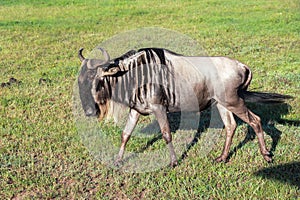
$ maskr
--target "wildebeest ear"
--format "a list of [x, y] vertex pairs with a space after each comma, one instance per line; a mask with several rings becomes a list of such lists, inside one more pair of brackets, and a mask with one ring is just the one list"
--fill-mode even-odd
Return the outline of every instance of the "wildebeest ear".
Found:
[[111, 67], [107, 70], [102, 73], [102, 76], [110, 76], [114, 75], [120, 71], [120, 68], [118, 66], [115, 66]]

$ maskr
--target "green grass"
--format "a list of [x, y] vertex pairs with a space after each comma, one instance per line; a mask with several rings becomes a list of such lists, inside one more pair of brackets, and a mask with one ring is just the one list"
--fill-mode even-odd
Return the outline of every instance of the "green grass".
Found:
[[[117, 199], [295, 199], [300, 196], [299, 188], [300, 136], [299, 124], [300, 116], [299, 84], [300, 80], [300, 6], [297, 0], [282, 1], [278, 0], [266, 1], [251, 0], [247, 1], [150, 1], [95, 1], [91, 0], [79, 1], [56, 0], [45, 3], [35, 0], [1, 0], [0, 5], [0, 82], [7, 82], [11, 76], [23, 82], [17, 85], [0, 89], [0, 199], [20, 198], [28, 199], [32, 198], [41, 199], [59, 198], [74, 199], [90, 198]], [[272, 143], [272, 136], [282, 135], [275, 149], [275, 163], [266, 165], [259, 154], [257, 140], [249, 141], [233, 155], [229, 163], [223, 164], [216, 164], [211, 161], [221, 152], [224, 137], [220, 137], [214, 149], [207, 156], [202, 156], [201, 142], [194, 145], [187, 153], [187, 157], [174, 169], [164, 168], [157, 171], [144, 173], [128, 173], [108, 168], [92, 156], [84, 145], [77, 131], [72, 112], [72, 101], [73, 85], [78, 73], [80, 64], [76, 54], [80, 46], [90, 50], [100, 43], [119, 33], [137, 28], [155, 26], [168, 28], [190, 36], [200, 43], [209, 55], [225, 55], [237, 59], [251, 67], [254, 77], [250, 90], [269, 91], [291, 95], [296, 98], [288, 102], [291, 107], [281, 107], [276, 110], [259, 110], [263, 107], [252, 105], [254, 111], [261, 114], [263, 118], [272, 119], [269, 123], [264, 123], [264, 129], [271, 133], [265, 137], [269, 148]], [[247, 125], [241, 124], [237, 131], [233, 146], [237, 146], [246, 137]], [[142, 149], [149, 139], [132, 138], [129, 144], [131, 149]], [[163, 146], [163, 141], [156, 141], [153, 148]], [[118, 140], [119, 132], [111, 129], [114, 138]], [[40, 78], [48, 79], [52, 81], [39, 84]], [[117, 146], [120, 141], [113, 141]]]

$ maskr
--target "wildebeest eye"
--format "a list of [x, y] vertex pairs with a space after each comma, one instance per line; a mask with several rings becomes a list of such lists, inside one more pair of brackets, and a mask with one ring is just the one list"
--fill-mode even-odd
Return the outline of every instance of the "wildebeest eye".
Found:
[[106, 103], [106, 100], [102, 98], [101, 100], [100, 98], [100, 104], [102, 105]]

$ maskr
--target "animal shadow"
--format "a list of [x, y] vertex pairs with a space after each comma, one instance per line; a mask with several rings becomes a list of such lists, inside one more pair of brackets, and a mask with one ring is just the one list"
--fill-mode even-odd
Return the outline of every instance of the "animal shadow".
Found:
[[296, 186], [300, 191], [300, 162], [294, 162], [290, 163], [282, 164], [266, 168], [260, 170], [254, 173], [254, 175], [259, 176], [265, 179], [270, 179], [277, 180], [281, 182], [291, 184], [289, 185]]
[[[285, 125], [287, 124], [295, 126], [299, 126], [300, 121], [294, 121], [282, 119], [282, 116], [288, 114], [291, 107], [288, 103], [274, 104], [260, 104], [258, 103], [254, 104], [247, 103], [247, 107], [261, 118], [262, 126], [265, 133], [271, 137], [272, 141], [270, 152], [272, 156], [275, 151], [277, 146], [281, 138], [282, 132], [275, 127], [276, 123]], [[204, 132], [209, 128], [221, 128], [225, 125], [218, 123], [214, 126], [211, 122], [212, 120], [217, 121], [221, 121], [220, 117], [217, 110], [216, 112], [216, 106], [212, 106], [199, 114], [194, 113], [194, 117], [199, 117], [199, 124], [183, 127], [188, 130], [194, 129], [195, 131], [194, 137], [191, 142], [187, 144], [186, 149], [181, 155], [179, 160], [181, 161], [185, 159], [190, 149], [197, 144], [203, 132]], [[240, 149], [246, 144], [250, 141], [254, 140], [257, 137], [252, 129], [248, 124], [247, 128], [248, 130], [246, 134], [244, 139], [236, 146], [229, 152], [228, 160]], [[182, 112], [177, 112], [175, 113], [168, 113], [168, 118], [170, 126], [172, 132], [176, 134], [176, 132], [179, 128], [182, 129], [180, 123], [182, 119]], [[139, 151], [142, 152], [146, 150], [158, 140], [162, 139], [161, 133], [155, 137], [148, 141], [146, 145]], [[244, 124], [244, 122], [235, 116], [238, 126]], [[148, 125], [152, 127], [158, 126], [157, 122]], [[212, 118], [218, 117], [218, 120]]]
[[[272, 156], [275, 151], [277, 146], [281, 138], [282, 132], [275, 127], [276, 123], [287, 125], [299, 126], [300, 121], [295, 121], [282, 119], [282, 116], [288, 114], [291, 108], [289, 104], [285, 103], [271, 104], [247, 103], [248, 108], [259, 116], [260, 116], [263, 129], [265, 133], [271, 137], [272, 141], [270, 152]], [[181, 160], [185, 159], [188, 152], [194, 145], [196, 145], [200, 138], [202, 133], [208, 128], [222, 128], [218, 122], [214, 127], [211, 126], [215, 123], [211, 123], [212, 117], [220, 118], [219, 114], [216, 116], [216, 110], [214, 106], [200, 113], [200, 118], [198, 128], [193, 140], [188, 144], [185, 152], [181, 156]], [[244, 139], [236, 146], [231, 150], [228, 156], [228, 160], [240, 149], [246, 144], [250, 141], [254, 140], [256, 137], [255, 133], [252, 128], [248, 124], [247, 129], [248, 129]], [[170, 122], [180, 120], [180, 113], [174, 114], [168, 115]], [[173, 127], [171, 122], [170, 124], [172, 132], [174, 132], [179, 128], [178, 123], [172, 123], [176, 125]], [[244, 122], [235, 116], [238, 126], [244, 124]], [[212, 119], [215, 121], [221, 121], [221, 119]], [[213, 115], [212, 112], [215, 112]]]

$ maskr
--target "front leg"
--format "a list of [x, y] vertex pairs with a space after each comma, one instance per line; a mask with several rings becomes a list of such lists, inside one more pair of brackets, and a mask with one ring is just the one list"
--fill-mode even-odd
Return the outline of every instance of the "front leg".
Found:
[[172, 137], [170, 129], [169, 124], [167, 117], [166, 109], [164, 106], [160, 105], [153, 105], [153, 109], [152, 107], [155, 116], [159, 124], [163, 138], [166, 142], [168, 146], [170, 153], [170, 166], [173, 167], [177, 166], [178, 164], [174, 148], [172, 142]]
[[122, 133], [121, 140], [121, 146], [118, 155], [117, 159], [116, 159], [114, 164], [117, 166], [119, 166], [122, 161], [122, 160], [124, 153], [126, 145], [131, 135], [131, 134], [135, 127], [138, 121], [140, 115], [136, 110], [132, 109], [131, 108], [129, 115], [124, 129]]

